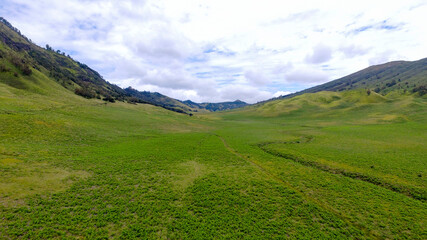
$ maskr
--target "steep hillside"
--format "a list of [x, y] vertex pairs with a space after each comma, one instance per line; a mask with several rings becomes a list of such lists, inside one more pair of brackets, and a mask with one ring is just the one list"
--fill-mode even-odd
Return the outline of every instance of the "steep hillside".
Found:
[[159, 93], [155, 92], [142, 91], [142, 92], [132, 88], [133, 87], [129, 87], [123, 90], [125, 91], [125, 92], [133, 97], [130, 101], [137, 102], [141, 101], [144, 102], [148, 102], [154, 105], [161, 106], [167, 109], [172, 110], [179, 112], [196, 112], [200, 110], [198, 107], [187, 106], [178, 100], [168, 97]]
[[106, 98], [106, 100], [126, 100], [128, 97], [123, 89], [104, 80], [100, 74], [90, 68], [86, 65], [76, 61], [62, 53], [59, 50], [55, 51], [47, 45], [46, 50], [34, 44], [9, 23], [4, 19], [0, 19], [0, 53], [2, 60], [0, 67], [2, 73], [6, 73], [0, 80], [14, 87], [25, 89], [29, 83], [25, 79], [36, 71], [48, 77], [54, 79], [64, 87], [78, 94], [87, 98]]
[[365, 69], [339, 79], [323, 84], [292, 94], [280, 97], [278, 98], [289, 98], [306, 93], [313, 93], [323, 91], [340, 91], [358, 89], [369, 89], [383, 95], [395, 90], [399, 90], [403, 92], [417, 92], [421, 95], [427, 94], [427, 58], [416, 61], [398, 61], [372, 66]]

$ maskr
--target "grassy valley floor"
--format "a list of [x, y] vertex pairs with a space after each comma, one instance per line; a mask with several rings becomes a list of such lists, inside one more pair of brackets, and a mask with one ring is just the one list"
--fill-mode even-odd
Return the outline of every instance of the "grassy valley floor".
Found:
[[327, 92], [316, 93], [226, 112], [197, 114], [192, 117], [144, 104], [107, 103], [96, 100], [87, 100], [59, 88], [45, 93], [33, 93], [0, 84], [0, 239], [94, 238], [207, 239], [211, 238], [244, 239], [426, 239], [427, 207], [426, 203], [427, 149], [427, 99], [411, 95], [399, 94], [384, 96], [357, 91], [337, 93]]

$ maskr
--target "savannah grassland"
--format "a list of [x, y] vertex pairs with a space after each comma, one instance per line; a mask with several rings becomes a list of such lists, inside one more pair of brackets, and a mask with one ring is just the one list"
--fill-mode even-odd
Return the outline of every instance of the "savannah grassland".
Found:
[[227, 112], [197, 114], [192, 117], [145, 104], [107, 103], [97, 100], [86, 100], [64, 89], [48, 78], [22, 90], [0, 83], [0, 239], [9, 239], [139, 238], [160, 239], [281, 239], [285, 238], [306, 239], [426, 239], [427, 206], [426, 202], [427, 152], [427, 98], [394, 92], [384, 96], [360, 90], [339, 93], [325, 92], [310, 94]]

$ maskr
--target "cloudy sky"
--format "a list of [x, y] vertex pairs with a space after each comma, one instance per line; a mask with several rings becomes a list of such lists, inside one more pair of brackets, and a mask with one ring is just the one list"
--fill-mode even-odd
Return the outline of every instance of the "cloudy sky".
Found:
[[99, 72], [105, 79], [122, 87], [131, 86], [139, 90], [156, 91], [181, 100], [190, 99], [197, 102], [214, 102], [240, 99], [251, 103], [314, 86], [346, 75], [369, 66], [395, 60], [416, 60], [427, 57], [427, 2], [423, 0], [318, 1], [256, 0], [60, 0], [0, 0], [0, 16], [4, 17], [35, 43], [41, 46], [49, 45], [70, 55], [75, 59], [88, 65]]

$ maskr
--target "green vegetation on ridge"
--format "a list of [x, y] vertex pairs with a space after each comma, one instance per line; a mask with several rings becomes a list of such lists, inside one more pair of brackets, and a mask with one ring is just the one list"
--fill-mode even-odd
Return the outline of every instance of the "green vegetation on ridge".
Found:
[[278, 99], [285, 98], [289, 98], [307, 93], [314, 93], [322, 91], [340, 91], [360, 89], [364, 89], [385, 95], [393, 91], [398, 91], [404, 93], [417, 93], [421, 96], [427, 94], [427, 58], [426, 58], [411, 62], [407, 61], [396, 61], [378, 65], [371, 66], [367, 68], [339, 79], [306, 89], [289, 95], [278, 97]]
[[231, 102], [208, 103], [197, 103], [193, 102], [190, 100], [185, 100], [187, 101], [183, 101], [183, 103], [191, 107], [203, 109], [206, 109], [210, 111], [219, 111], [232, 109], [239, 108], [243, 107], [248, 105], [248, 104], [242, 101], [238, 100]]

